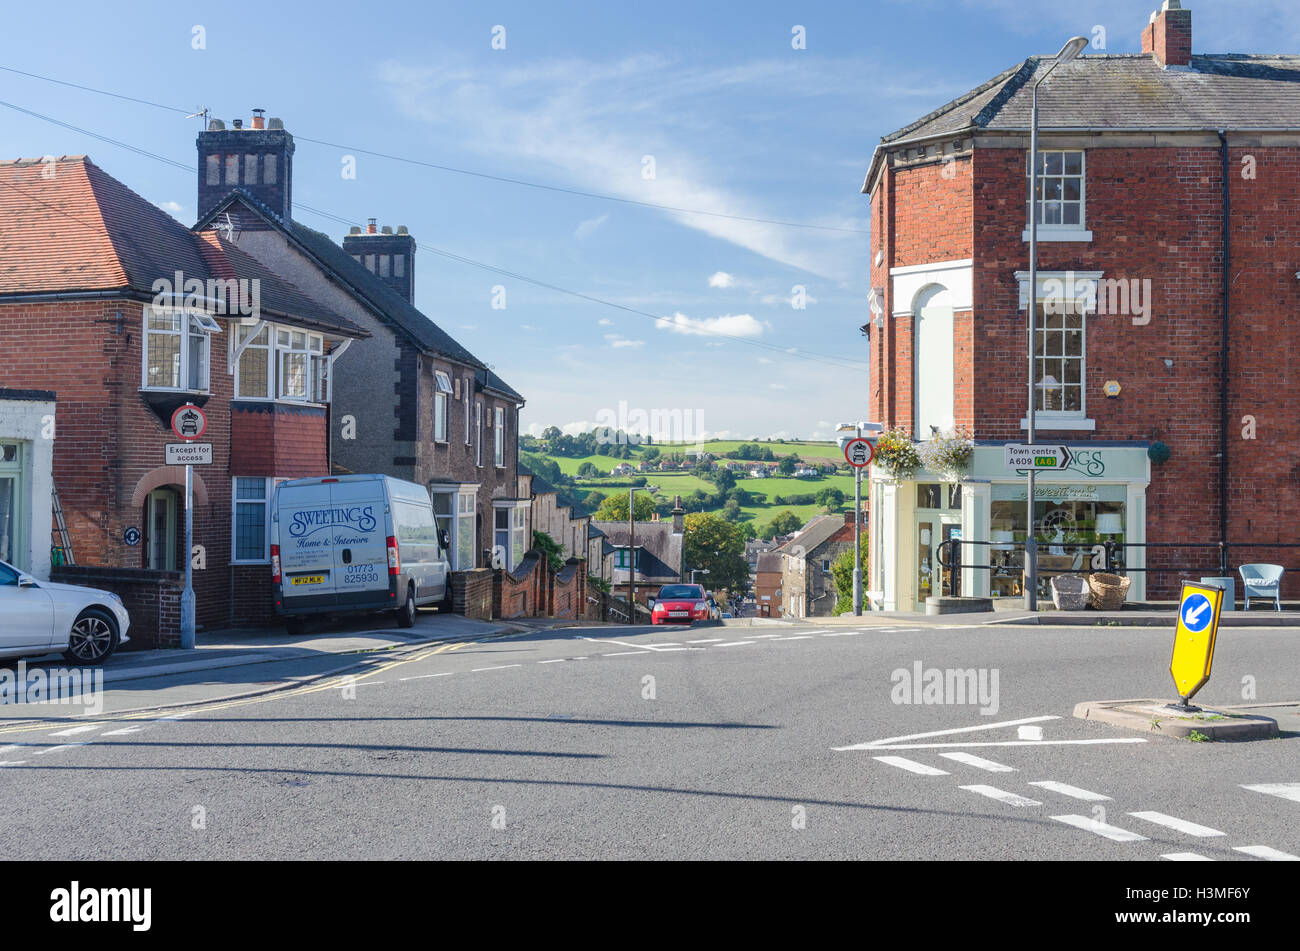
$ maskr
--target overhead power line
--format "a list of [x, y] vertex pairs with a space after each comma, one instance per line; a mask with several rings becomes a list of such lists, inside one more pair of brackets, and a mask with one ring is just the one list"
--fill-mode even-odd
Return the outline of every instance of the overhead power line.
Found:
[[[463, 264], [508, 277], [515, 280], [651, 320], [668, 327], [677, 326], [674, 319], [635, 308], [604, 298], [567, 288], [417, 241], [417, 248]], [[197, 175], [197, 169], [193, 166], [29, 109], [0, 99], [2, 106], [123, 149], [181, 170], [191, 175]], [[695, 334], [729, 340], [780, 354], [784, 357], [816, 362], [842, 369], [859, 370], [861, 365], [830, 355], [810, 352], [696, 326], [689, 331]], [[345, 217], [298, 201], [297, 208], [349, 227], [357, 219]], [[35, 199], [41, 204], [61, 213], [60, 209], [39, 199]]]
[[[295, 140], [425, 168], [497, 182], [598, 200], [614, 202], [678, 213], [804, 229], [853, 234], [868, 234], [866, 229], [816, 224], [755, 216], [748, 216], [672, 205], [583, 190], [488, 173], [360, 147], [318, 139], [295, 133]], [[0, 64], [0, 69], [20, 75], [126, 101], [187, 115], [193, 115], [190, 110], [13, 68]]]

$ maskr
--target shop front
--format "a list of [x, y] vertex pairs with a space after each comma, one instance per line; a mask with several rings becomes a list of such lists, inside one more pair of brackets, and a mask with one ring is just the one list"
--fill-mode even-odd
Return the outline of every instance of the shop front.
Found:
[[[873, 605], [882, 610], [924, 611], [926, 597], [948, 595], [1023, 599], [1023, 552], [1028, 532], [1027, 471], [1008, 466], [1004, 444], [976, 444], [968, 473], [959, 478], [921, 471], [908, 480], [896, 480], [878, 466], [872, 469], [871, 489], [872, 525], [869, 592]], [[1057, 574], [1091, 570], [1110, 556], [1112, 568], [1131, 570], [1130, 600], [1141, 600], [1145, 595], [1144, 549], [1123, 546], [1144, 543], [1150, 464], [1145, 443], [1061, 443], [1070, 455], [1064, 470], [1037, 473], [1033, 531], [1039, 547], [1039, 600], [1051, 602], [1050, 580]], [[954, 547], [961, 547], [960, 578], [951, 569]]]

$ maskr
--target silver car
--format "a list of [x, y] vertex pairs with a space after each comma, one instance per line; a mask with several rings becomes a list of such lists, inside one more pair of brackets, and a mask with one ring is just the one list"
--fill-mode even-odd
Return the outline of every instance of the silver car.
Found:
[[93, 588], [38, 580], [0, 560], [0, 659], [62, 652], [70, 663], [88, 665], [103, 663], [128, 638], [129, 616], [120, 598], [111, 592]]

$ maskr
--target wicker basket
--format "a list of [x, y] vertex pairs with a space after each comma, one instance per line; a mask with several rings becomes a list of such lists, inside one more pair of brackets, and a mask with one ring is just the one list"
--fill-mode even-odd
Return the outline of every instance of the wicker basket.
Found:
[[1079, 611], [1085, 609], [1089, 603], [1091, 594], [1087, 581], [1079, 575], [1067, 574], [1053, 576], [1050, 583], [1053, 601], [1057, 609], [1063, 611]]
[[1089, 604], [1097, 610], [1116, 611], [1121, 609], [1131, 582], [1130, 578], [1110, 573], [1099, 572], [1089, 575], [1088, 580], [1090, 591]]

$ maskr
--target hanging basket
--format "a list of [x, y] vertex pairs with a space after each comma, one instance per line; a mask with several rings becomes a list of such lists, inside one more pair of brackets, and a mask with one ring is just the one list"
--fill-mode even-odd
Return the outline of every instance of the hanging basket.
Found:
[[1098, 572], [1088, 576], [1088, 585], [1091, 591], [1089, 603], [1096, 610], [1111, 611], [1121, 610], [1131, 583], [1130, 578], [1110, 573]]
[[1056, 575], [1050, 581], [1053, 601], [1057, 609], [1061, 611], [1080, 611], [1085, 609], [1089, 604], [1091, 593], [1088, 583], [1082, 576], [1070, 574]]

